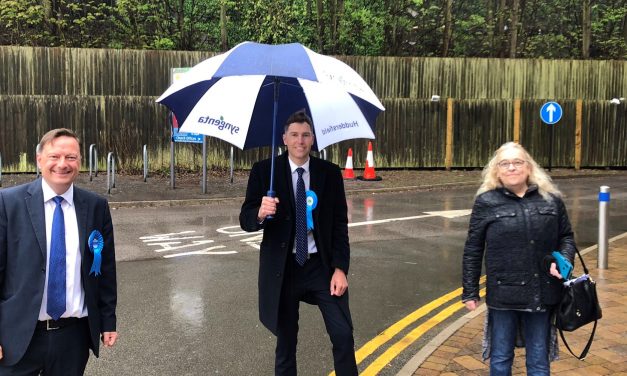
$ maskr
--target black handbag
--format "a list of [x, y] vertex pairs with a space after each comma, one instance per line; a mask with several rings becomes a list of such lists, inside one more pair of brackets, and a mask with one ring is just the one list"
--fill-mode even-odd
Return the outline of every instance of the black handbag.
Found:
[[[593, 340], [597, 325], [597, 320], [602, 319], [602, 311], [598, 301], [595, 281], [591, 278], [583, 260], [577, 249], [577, 255], [578, 255], [585, 273], [578, 278], [568, 281], [565, 285], [561, 301], [555, 309], [553, 316], [553, 325], [558, 329], [563, 342], [571, 354], [580, 360], [584, 360], [589, 350]], [[578, 356], [573, 353], [566, 340], [563, 331], [571, 332], [591, 322], [595, 322], [589, 339], [582, 353]]]

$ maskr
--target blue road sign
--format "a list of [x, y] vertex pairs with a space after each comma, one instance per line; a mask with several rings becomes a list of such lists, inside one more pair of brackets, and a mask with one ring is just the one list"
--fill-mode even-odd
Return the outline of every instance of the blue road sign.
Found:
[[556, 102], [546, 102], [542, 107], [540, 111], [540, 117], [543, 122], [547, 124], [552, 125], [556, 123], [561, 119], [562, 115], [562, 109], [560, 105]]

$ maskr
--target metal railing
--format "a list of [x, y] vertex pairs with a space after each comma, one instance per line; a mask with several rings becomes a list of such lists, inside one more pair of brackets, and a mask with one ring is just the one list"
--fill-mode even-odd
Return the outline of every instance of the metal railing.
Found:
[[[97, 177], [98, 171], [98, 155], [97, 151], [96, 146], [95, 144], [91, 144], [89, 147], [89, 180], [92, 181], [92, 177]], [[93, 176], [92, 175], [93, 172]]]
[[36, 177], [39, 178], [40, 174], [40, 170], [37, 161], [37, 156], [40, 150], [40, 146], [38, 143], [35, 149], [35, 161], [36, 173]]
[[110, 194], [111, 192], [111, 188], [115, 188], [115, 157], [113, 152], [109, 152], [107, 158], [107, 193]]
[[149, 170], [148, 163], [149, 165], [148, 156], [147, 145], [143, 145], [143, 178], [144, 182], [147, 182], [147, 179]]

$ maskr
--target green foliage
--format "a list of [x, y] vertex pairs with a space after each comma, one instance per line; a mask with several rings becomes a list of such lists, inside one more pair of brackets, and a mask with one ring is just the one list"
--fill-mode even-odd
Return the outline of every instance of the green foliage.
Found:
[[340, 21], [339, 44], [339, 53], [347, 55], [381, 55], [384, 51], [384, 15], [377, 13], [370, 9], [364, 7], [360, 7], [354, 2], [347, 1], [346, 16]]
[[627, 2], [623, 1], [615, 0], [607, 2], [594, 2], [598, 4], [593, 6], [592, 37], [591, 57], [599, 57], [617, 59], [627, 59]]
[[0, 44], [7, 45], [17, 44], [18, 45], [49, 45], [51, 42], [50, 34], [47, 29], [46, 25], [45, 12], [42, 6], [36, 0], [4, 0], [0, 2]]
[[[1, 0], [0, 5], [0, 45], [16, 45], [222, 51], [222, 34], [225, 30], [227, 49], [245, 40], [267, 43], [301, 42], [321, 53], [355, 55], [441, 56], [443, 52], [447, 0], [123, 0], [112, 1], [91, 0]], [[501, 1], [466, 1], [454, 0], [450, 11], [452, 28], [447, 55], [478, 57], [507, 56], [512, 29], [518, 30], [516, 56], [528, 58], [577, 58], [581, 57], [583, 4], [581, 0], [520, 0], [518, 23], [512, 26], [511, 1], [505, 1], [505, 8], [500, 8]], [[625, 0], [592, 0], [590, 57], [600, 59], [625, 59], [627, 55], [627, 4]], [[226, 13], [224, 28], [221, 22], [221, 11]]]

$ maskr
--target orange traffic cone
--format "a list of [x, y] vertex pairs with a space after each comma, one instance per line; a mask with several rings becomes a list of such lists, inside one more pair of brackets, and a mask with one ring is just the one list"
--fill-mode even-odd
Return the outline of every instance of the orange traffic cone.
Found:
[[345, 168], [343, 172], [343, 178], [346, 179], [355, 179], [355, 177], [353, 169], [353, 157], [352, 148], [349, 148], [346, 163]]
[[368, 147], [366, 164], [363, 177], [359, 177], [360, 180], [373, 181], [378, 181], [383, 179], [377, 176], [376, 175], [374, 167], [374, 162], [372, 146], [372, 142], [369, 141]]

